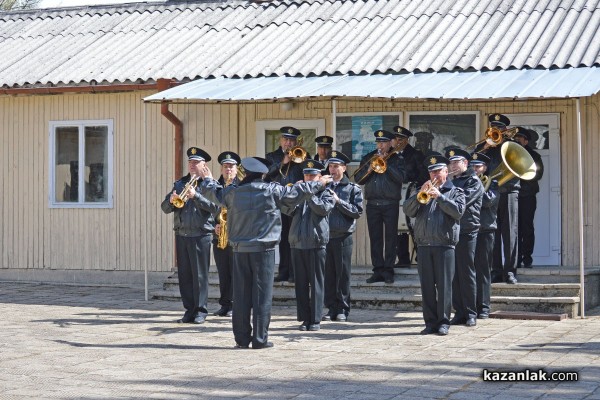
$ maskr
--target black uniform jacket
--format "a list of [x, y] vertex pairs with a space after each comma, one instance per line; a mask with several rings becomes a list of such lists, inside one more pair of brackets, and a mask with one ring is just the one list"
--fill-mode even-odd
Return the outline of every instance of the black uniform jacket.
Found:
[[539, 191], [539, 181], [542, 177], [544, 172], [544, 166], [540, 154], [527, 145], [525, 148], [529, 153], [532, 157], [535, 162], [537, 169], [536, 176], [531, 180], [520, 180], [521, 189], [519, 191], [519, 197], [526, 197], [535, 196]]
[[415, 217], [414, 228], [414, 235], [416, 246], [441, 246], [454, 247], [459, 239], [459, 222], [465, 210], [465, 195], [462, 189], [454, 186], [448, 179], [440, 189], [441, 195], [436, 199], [432, 199], [428, 204], [424, 205], [418, 202], [416, 198], [416, 194], [405, 200], [403, 206], [405, 214], [410, 217]]
[[460, 234], [475, 232], [479, 231], [480, 223], [480, 214], [482, 203], [482, 196], [484, 191], [484, 187], [472, 168], [468, 168], [464, 173], [455, 177], [452, 181], [454, 186], [462, 188], [465, 194], [465, 210], [460, 222]]
[[482, 204], [480, 216], [480, 231], [483, 232], [495, 231], [497, 228], [497, 212], [499, 201], [498, 188], [497, 183], [494, 179], [491, 184], [487, 192], [484, 193], [482, 197]]
[[293, 208], [283, 207], [282, 210], [285, 214], [292, 216], [292, 220], [288, 238], [291, 248], [300, 249], [310, 249], [325, 248], [329, 240], [329, 227], [328, 216], [335, 204], [333, 193], [330, 189], [326, 189], [307, 200], [297, 205]]
[[407, 144], [403, 151], [399, 154], [403, 156], [406, 173], [406, 177], [405, 181], [410, 182], [416, 182], [420, 188], [429, 178], [429, 176], [426, 168], [423, 164], [424, 157], [423, 153], [409, 144]]
[[[276, 150], [266, 154], [265, 158], [273, 163], [272, 164], [267, 174], [267, 180], [273, 182], [277, 182], [284, 186], [290, 183], [294, 184], [299, 181], [303, 180], [303, 170], [301, 165], [290, 161], [288, 164], [282, 164], [284, 153], [281, 146]], [[310, 154], [307, 153], [307, 158], [310, 158]]]
[[202, 194], [218, 204], [228, 208], [228, 234], [229, 242], [234, 252], [259, 252], [272, 248], [279, 243], [281, 234], [281, 214], [280, 210], [281, 206], [293, 207], [326, 188], [319, 182], [300, 183], [292, 186], [282, 186], [277, 183], [266, 183], [259, 179], [239, 185], [231, 185], [225, 188], [213, 179], [206, 179], [201, 186]]
[[337, 185], [330, 184], [327, 186], [334, 191], [340, 200], [336, 203], [334, 208], [329, 216], [329, 222], [330, 238], [339, 238], [355, 231], [356, 227], [356, 221], [361, 215], [363, 211], [363, 198], [360, 186], [349, 181], [350, 180], [344, 175]]
[[[196, 196], [186, 202], [183, 208], [177, 208], [170, 203], [170, 197], [173, 189], [174, 190], [179, 194], [190, 179], [190, 174], [173, 183], [173, 188], [166, 196], [161, 205], [162, 211], [167, 214], [174, 212], [174, 230], [176, 235], [192, 237], [202, 236], [210, 234], [214, 231], [214, 220], [213, 216], [218, 210], [218, 206], [200, 194], [198, 187], [196, 189]], [[200, 186], [200, 180], [197, 185]]]
[[364, 164], [369, 163], [377, 151], [372, 151], [362, 158], [358, 172], [354, 178], [356, 183], [364, 184], [364, 196], [369, 204], [380, 205], [391, 205], [398, 202], [402, 197], [402, 184], [406, 176], [403, 157], [397, 154], [391, 155], [387, 160], [387, 168], [385, 172], [381, 174], [371, 171], [369, 176], [364, 179], [371, 167]]

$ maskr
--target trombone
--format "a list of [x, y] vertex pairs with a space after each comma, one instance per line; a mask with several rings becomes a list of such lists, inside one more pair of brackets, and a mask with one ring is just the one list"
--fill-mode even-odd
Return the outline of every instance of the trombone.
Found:
[[200, 177], [196, 175], [192, 175], [190, 179], [183, 189], [179, 194], [175, 194], [173, 200], [170, 202], [177, 208], [183, 208], [187, 200], [187, 195], [191, 188], [197, 188], [197, 182]]
[[290, 157], [290, 161], [287, 165], [286, 173], [284, 175], [280, 166], [279, 172], [284, 178], [288, 175], [291, 162], [298, 164], [303, 162], [307, 157], [308, 153], [302, 146], [304, 137], [303, 137], [298, 140], [297, 145], [288, 151], [288, 156]]
[[515, 136], [518, 131], [518, 127], [514, 127], [503, 131], [495, 127], [490, 127], [486, 129], [485, 134], [484, 133], [485, 138], [467, 147], [466, 150], [477, 146], [485, 142], [491, 147], [495, 147], [502, 144], [506, 140], [511, 139]]
[[[373, 171], [379, 174], [383, 174], [387, 169], [387, 159], [401, 150], [400, 148], [403, 144], [399, 144], [393, 148], [384, 156], [379, 154], [374, 154], [372, 158], [366, 163], [362, 165], [351, 175], [354, 180], [355, 175], [363, 168], [369, 165], [369, 169], [361, 181], [364, 181]], [[359, 182], [355, 182], [359, 184]]]

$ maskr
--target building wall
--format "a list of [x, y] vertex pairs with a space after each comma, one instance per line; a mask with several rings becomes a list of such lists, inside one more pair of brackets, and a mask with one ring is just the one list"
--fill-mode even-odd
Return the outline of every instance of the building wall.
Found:
[[[173, 264], [172, 218], [160, 212], [160, 203], [171, 187], [173, 180], [173, 127], [160, 113], [160, 105], [143, 103], [141, 99], [152, 92], [135, 93], [42, 95], [35, 96], [0, 97], [0, 134], [2, 138], [0, 187], [4, 194], [0, 214], [2, 221], [0, 268], [34, 270], [141, 271], [168, 272]], [[110, 209], [52, 209], [48, 207], [48, 122], [52, 120], [85, 120], [90, 119], [114, 119], [114, 207]], [[556, 100], [477, 102], [453, 101], [393, 101], [337, 99], [337, 113], [401, 111], [480, 111], [481, 132], [485, 129], [487, 113], [559, 113], [561, 126], [562, 176], [562, 215], [558, 216], [562, 223], [562, 265], [575, 265], [579, 262], [576, 136], [577, 124], [574, 99]], [[220, 151], [233, 150], [244, 156], [256, 154], [256, 122], [262, 120], [295, 119], [325, 119], [327, 132], [332, 132], [332, 100], [297, 101], [291, 111], [284, 111], [275, 103], [229, 104], [174, 104], [169, 107], [184, 123], [184, 148], [193, 145], [204, 147], [215, 159]], [[600, 198], [598, 181], [586, 171], [598, 171], [599, 96], [581, 100], [585, 168], [586, 265], [599, 265], [600, 258], [597, 204]], [[370, 265], [366, 219], [360, 218], [355, 243], [354, 264]], [[213, 161], [210, 166], [218, 173], [217, 163]]]

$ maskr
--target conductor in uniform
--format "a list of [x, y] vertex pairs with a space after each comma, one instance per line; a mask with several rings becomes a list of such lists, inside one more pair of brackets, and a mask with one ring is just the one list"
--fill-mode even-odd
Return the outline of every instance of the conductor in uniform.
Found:
[[[452, 181], [448, 179], [448, 160], [439, 153], [431, 153], [426, 156], [426, 162], [430, 178], [421, 188], [420, 192], [405, 200], [403, 207], [406, 215], [415, 218], [414, 231], [417, 253], [418, 271], [421, 285], [423, 314], [425, 327], [420, 334], [432, 334], [447, 335], [449, 331], [452, 296], [452, 280], [455, 264], [455, 247], [459, 239], [459, 221], [465, 210], [465, 196], [462, 189], [454, 186]], [[418, 200], [421, 194], [425, 194], [430, 198]]]
[[328, 186], [333, 192], [335, 205], [329, 216], [329, 232], [330, 238], [326, 250], [324, 306], [328, 308], [327, 314], [323, 316], [323, 321], [332, 320], [343, 322], [347, 320], [350, 310], [351, 295], [350, 290], [352, 252], [353, 248], [353, 233], [356, 229], [356, 222], [363, 212], [363, 202], [362, 191], [359, 185], [351, 182], [346, 175], [346, 165], [352, 160], [340, 151], [331, 151], [328, 160], [328, 166], [332, 181]]
[[[285, 126], [280, 129], [281, 134], [280, 139], [280, 146], [274, 151], [266, 154], [265, 158], [271, 163], [267, 175], [267, 181], [276, 182], [284, 186], [297, 182], [303, 179], [302, 169], [299, 163], [293, 162], [289, 153], [293, 148], [297, 146], [298, 138], [301, 134], [300, 130], [293, 127]], [[291, 265], [290, 252], [290, 247], [288, 238], [291, 221], [290, 217], [286, 215], [281, 215], [282, 226], [281, 241], [279, 244], [279, 254], [280, 258], [278, 275], [273, 279], [277, 282], [285, 281], [294, 282], [294, 272]], [[306, 158], [311, 158], [308, 152]]]
[[[412, 146], [408, 140], [414, 135], [411, 131], [401, 126], [394, 126], [393, 131], [395, 138], [392, 142], [392, 147], [398, 149], [398, 154], [403, 156], [406, 174], [406, 178], [404, 182], [414, 182], [420, 188], [423, 183], [429, 179], [427, 169], [423, 163], [424, 157], [423, 153]], [[398, 246], [397, 248], [398, 262], [394, 267], [403, 268], [409, 268], [411, 265], [411, 258], [409, 250], [409, 235], [406, 231], [398, 234]]]
[[[399, 214], [399, 203], [402, 197], [402, 184], [406, 176], [403, 158], [392, 150], [391, 144], [394, 134], [385, 130], [378, 130], [374, 132], [377, 149], [363, 157], [354, 176], [355, 182], [364, 186], [364, 196], [367, 201], [366, 208], [367, 221], [371, 250], [371, 260], [373, 267], [373, 274], [367, 279], [367, 283], [381, 282], [394, 283], [394, 263], [396, 256], [398, 222]], [[385, 172], [381, 173], [374, 172], [371, 163], [376, 157], [385, 160], [386, 166]]]
[[[208, 313], [207, 309], [208, 295], [208, 275], [210, 260], [210, 247], [214, 225], [214, 220], [213, 216], [218, 210], [217, 206], [199, 193], [196, 189], [198, 183], [194, 178], [200, 177], [200, 170], [211, 158], [209, 154], [197, 147], [190, 147], [187, 151], [189, 173], [174, 183], [172, 191], [167, 194], [161, 205], [162, 211], [167, 214], [173, 213], [177, 264], [177, 270], [180, 293], [185, 312], [183, 316], [176, 322], [183, 323], [204, 323]], [[174, 205], [187, 184], [188, 190], [181, 200], [185, 202], [181, 209]]]
[[206, 166], [199, 171], [205, 179], [201, 186], [202, 194], [228, 209], [228, 218], [229, 240], [233, 253], [233, 304], [232, 327], [237, 348], [248, 348], [251, 343], [253, 349], [273, 348], [273, 343], [268, 340], [268, 329], [270, 324], [273, 286], [275, 253], [274, 248], [280, 240], [281, 232], [281, 219], [280, 208], [285, 207], [292, 207], [324, 190], [330, 179], [324, 176], [317, 182], [298, 183], [292, 186], [282, 186], [276, 183], [267, 183], [262, 179], [268, 171], [269, 161], [258, 157], [251, 157], [240, 160], [246, 175], [239, 185], [230, 185], [225, 188], [212, 178], [210, 170]]
[[454, 325], [464, 324], [469, 327], [475, 326], [477, 317], [475, 255], [478, 231], [480, 226], [480, 213], [484, 189], [480, 179], [476, 175], [473, 169], [469, 167], [470, 154], [462, 149], [450, 149], [445, 152], [450, 163], [449, 168], [453, 175], [452, 183], [463, 190], [465, 197], [465, 209], [460, 221], [460, 231], [459, 240], [455, 249], [455, 272], [452, 285], [452, 303], [456, 313], [449, 324]]

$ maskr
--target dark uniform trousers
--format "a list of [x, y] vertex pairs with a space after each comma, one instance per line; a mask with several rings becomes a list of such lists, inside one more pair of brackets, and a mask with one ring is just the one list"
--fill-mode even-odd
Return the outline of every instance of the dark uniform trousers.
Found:
[[185, 317], [194, 317], [199, 312], [207, 313], [208, 291], [208, 275], [210, 260], [210, 247], [212, 236], [211, 234], [197, 237], [176, 236], [177, 269], [180, 293], [185, 310]]
[[398, 258], [398, 264], [403, 265], [410, 265], [412, 260], [411, 259], [411, 255], [409, 249], [409, 233], [398, 233], [398, 246], [397, 250]]
[[[260, 252], [233, 252], [233, 305], [232, 326], [236, 343], [242, 346], [248, 346], [252, 341], [253, 347], [262, 347], [268, 342], [268, 329], [270, 324], [271, 314], [275, 255], [274, 248]], [[251, 314], [253, 319], [251, 326], [250, 321]]]
[[450, 320], [452, 297], [452, 290], [451, 286], [454, 273], [455, 259], [455, 249], [451, 247], [441, 246], [419, 246], [417, 250], [417, 259], [419, 276], [421, 285], [423, 317], [427, 328], [437, 329], [441, 325], [448, 325]]
[[353, 246], [353, 241], [352, 234], [348, 233], [346, 236], [338, 238], [330, 238], [326, 251], [325, 277], [324, 300], [324, 304], [333, 316], [344, 313], [348, 317], [350, 310], [350, 289], [351, 267], [351, 261]]
[[294, 272], [291, 260], [289, 239], [288, 238], [291, 225], [292, 217], [282, 213], [281, 216], [282, 227], [281, 232], [281, 239], [279, 245], [279, 261], [278, 274], [281, 279], [286, 280], [290, 279], [294, 279]]
[[476, 282], [477, 292], [476, 301], [478, 314], [481, 313], [490, 313], [491, 293], [491, 266], [494, 244], [494, 239], [495, 235], [494, 231], [479, 231], [477, 237], [477, 242], [475, 256]]
[[452, 284], [452, 304], [455, 310], [455, 317], [459, 319], [477, 318], [476, 303], [476, 284], [475, 255], [477, 239], [477, 232], [470, 233], [460, 234], [458, 242], [455, 249], [455, 272]]
[[233, 273], [232, 269], [233, 263], [233, 255], [231, 247], [229, 245], [224, 249], [220, 249], [214, 244], [213, 249], [214, 256], [219, 278], [219, 285], [220, 293], [219, 304], [224, 307], [230, 309], [232, 308], [232, 298], [233, 292], [232, 281]]
[[[512, 272], [516, 278], [516, 272], [518, 252], [518, 192], [511, 192], [509, 193], [501, 193], [500, 195], [497, 216], [497, 227], [494, 246], [494, 258], [492, 276], [492, 280], [497, 279], [506, 280], [508, 272]], [[504, 257], [504, 265], [503, 262], [503, 255]]]
[[298, 320], [310, 324], [319, 324], [321, 320], [323, 310], [324, 294], [324, 276], [326, 253], [326, 248], [320, 248], [316, 249], [291, 249], [292, 261], [296, 275], [295, 290], [297, 302], [297, 316]]
[[535, 213], [537, 206], [537, 200], [535, 195], [533, 196], [519, 196], [518, 203], [519, 212], [518, 245], [518, 251], [519, 255], [518, 260], [518, 264], [522, 263], [528, 266], [532, 264], [532, 255], [534, 248], [535, 240], [534, 221]]
[[[394, 202], [384, 205], [374, 205], [373, 202], [367, 201], [366, 211], [367, 217], [367, 222], [370, 239], [371, 249], [371, 258], [373, 266], [373, 272], [384, 278], [393, 277], [394, 273], [394, 264], [396, 256], [397, 236], [399, 212], [399, 202]], [[384, 251], [384, 243], [385, 245], [385, 254]]]

